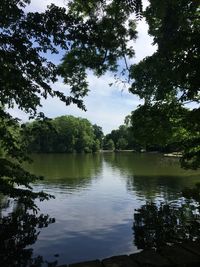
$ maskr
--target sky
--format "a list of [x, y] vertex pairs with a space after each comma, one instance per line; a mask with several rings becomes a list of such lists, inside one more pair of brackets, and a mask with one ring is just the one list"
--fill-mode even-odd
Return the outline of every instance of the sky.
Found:
[[[47, 100], [42, 100], [43, 107], [38, 110], [44, 112], [46, 116], [52, 118], [64, 115], [71, 115], [86, 118], [93, 124], [101, 126], [105, 134], [109, 133], [112, 129], [117, 129], [120, 125], [124, 123], [125, 116], [129, 115], [138, 105], [144, 103], [132, 94], [128, 92], [127, 88], [123, 88], [122, 85], [115, 85], [113, 74], [109, 73], [99, 78], [95, 77], [90, 71], [88, 75], [89, 91], [88, 95], [83, 99], [87, 110], [86, 112], [81, 110], [74, 105], [66, 106], [61, 102], [58, 99], [49, 97]], [[153, 40], [148, 34], [148, 26], [144, 20], [140, 20], [137, 25], [138, 37], [133, 46], [135, 50], [135, 57], [130, 63], [136, 63], [145, 57], [151, 55], [156, 49], [156, 47], [152, 45]], [[32, 0], [27, 9], [30, 11], [35, 11], [42, 12], [49, 4], [53, 3], [59, 6], [65, 6], [66, 0]], [[14, 116], [19, 118], [23, 121], [27, 121], [28, 116], [24, 113], [16, 108], [15, 108], [9, 112]], [[66, 91], [67, 87], [60, 79], [57, 83], [52, 86], [55, 90]], [[148, 5], [146, 0], [144, 2], [144, 6]], [[108, 85], [113, 82], [113, 87]], [[59, 55], [58, 58], [54, 59], [59, 61]]]

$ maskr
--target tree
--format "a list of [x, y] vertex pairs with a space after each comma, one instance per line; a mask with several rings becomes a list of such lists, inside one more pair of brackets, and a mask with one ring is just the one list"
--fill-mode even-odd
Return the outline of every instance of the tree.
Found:
[[[199, 125], [200, 111], [199, 107], [200, 97], [199, 93], [200, 77], [200, 60], [199, 56], [200, 49], [198, 41], [200, 34], [200, 17], [199, 12], [200, 2], [189, 0], [177, 0], [157, 1], [151, 0], [149, 5], [144, 13], [144, 15], [149, 25], [149, 34], [153, 36], [154, 42], [157, 46], [157, 51], [151, 56], [147, 57], [136, 65], [131, 67], [131, 76], [134, 80], [130, 89], [131, 92], [137, 95], [145, 100], [145, 107], [154, 106], [151, 111], [155, 110], [157, 105], [169, 105], [169, 109], [161, 113], [160, 121], [161, 125], [164, 117], [166, 121], [172, 115], [170, 109], [171, 104], [176, 103], [177, 107], [184, 105], [191, 101], [195, 107], [193, 110], [188, 111], [188, 115], [189, 122], [185, 121], [185, 128], [189, 131], [189, 135], [184, 136], [182, 143], [183, 152], [182, 165], [186, 167], [196, 168], [200, 166], [200, 130]], [[175, 113], [172, 117], [179, 117], [180, 113]], [[159, 137], [166, 134], [162, 130]], [[152, 114], [149, 109], [148, 118]], [[193, 127], [190, 121], [193, 121], [195, 126]], [[149, 121], [148, 126], [151, 128]], [[158, 123], [158, 128], [161, 126]], [[167, 123], [170, 128], [172, 127]]]
[[101, 148], [103, 144], [103, 140], [104, 134], [102, 129], [103, 128], [99, 126], [95, 124], [94, 123], [93, 127], [95, 138], [95, 139], [99, 141], [100, 148]]
[[[86, 1], [73, 0], [67, 10], [51, 4], [44, 13], [32, 12], [27, 12], [25, 8], [31, 0], [2, 0], [0, 4], [0, 60], [0, 144], [1, 149], [0, 160], [0, 192], [18, 201], [19, 205], [23, 207], [20, 216], [9, 219], [12, 225], [22, 217], [25, 225], [31, 225], [30, 234], [33, 239], [35, 238], [35, 228], [38, 224], [40, 217], [34, 217], [33, 227], [28, 220], [33, 218], [27, 215], [28, 209], [37, 210], [34, 200], [38, 197], [41, 201], [51, 197], [43, 192], [33, 192], [30, 183], [42, 178], [31, 174], [22, 168], [21, 163], [28, 159], [26, 155], [26, 142], [18, 118], [13, 118], [7, 109], [15, 106], [29, 114], [29, 118], [44, 118], [44, 114], [38, 113], [38, 109], [41, 105], [41, 99], [49, 96], [58, 98], [67, 105], [74, 103], [80, 108], [85, 109], [82, 98], [88, 93], [88, 85], [86, 79], [86, 69], [93, 69], [97, 75], [103, 74], [106, 70], [117, 71], [118, 59], [133, 55], [133, 49], [126, 45], [131, 38], [136, 39], [135, 23], [127, 18], [132, 11], [140, 13], [141, 9], [140, 1], [132, 0], [120, 1], [114, 0], [109, 3], [103, 0], [97, 1]], [[56, 82], [59, 76], [63, 77], [65, 83], [70, 87], [70, 93], [67, 95], [62, 92], [52, 88], [52, 84]], [[56, 54], [63, 49], [66, 53], [61, 65], [59, 66], [48, 60], [47, 54]], [[33, 127], [38, 136], [44, 135], [49, 131], [48, 127], [38, 123]], [[46, 143], [39, 142], [38, 149], [45, 149]], [[88, 144], [87, 138], [83, 134], [81, 138]], [[6, 243], [0, 244], [3, 249]], [[6, 228], [6, 220], [2, 223]], [[19, 228], [23, 231], [20, 221]]]
[[[0, 55], [1, 59], [0, 64], [0, 121], [1, 150], [5, 153], [0, 159], [1, 166], [0, 177], [0, 191], [25, 203], [27, 207], [33, 207], [35, 203], [29, 199], [38, 197], [42, 200], [50, 197], [42, 192], [38, 193], [31, 192], [29, 183], [39, 178], [24, 171], [20, 165], [22, 161], [27, 159], [24, 146], [16, 132], [21, 131], [17, 118], [12, 118], [7, 109], [15, 106], [29, 114], [30, 118], [37, 117], [41, 118], [45, 115], [37, 112], [41, 104], [41, 98], [47, 98], [48, 96], [57, 97], [67, 105], [73, 103], [85, 110], [82, 98], [88, 93], [88, 86], [86, 80], [86, 69], [93, 69], [97, 75], [103, 74], [106, 70], [117, 71], [118, 59], [133, 55], [133, 49], [127, 45], [128, 40], [136, 38], [135, 23], [129, 19], [129, 14], [134, 11], [141, 12], [141, 6], [140, 1], [120, 1], [114, 0], [109, 3], [105, 1], [87, 1], [87, 4], [77, 0], [71, 1], [68, 10], [52, 5], [43, 13], [25, 11], [25, 7], [29, 4], [30, 0], [5, 0], [0, 3], [1, 20], [0, 25]], [[67, 96], [62, 92], [52, 88], [51, 84], [55, 83], [59, 76], [63, 76], [65, 82], [70, 88], [70, 94]], [[57, 66], [47, 58], [47, 54], [57, 54], [61, 50], [66, 51], [62, 64]], [[14, 188], [14, 184], [23, 185], [27, 189]]]
[[52, 120], [52, 124], [55, 129], [56, 133], [57, 133], [55, 138], [53, 142], [53, 148], [55, 152], [73, 152], [76, 140], [75, 138], [76, 138], [78, 130], [77, 128], [78, 126], [77, 120], [72, 116], [61, 116]]
[[137, 94], [143, 98], [156, 101], [169, 101], [170, 96], [176, 97], [178, 101], [182, 102], [187, 101], [195, 101], [199, 104], [199, 87], [200, 81], [199, 54], [200, 50], [198, 40], [200, 32], [199, 27], [200, 22], [199, 11], [200, 1], [184, 0], [175, 0], [177, 1], [168, 0], [164, 2], [160, 2], [152, 0], [146, 10], [144, 14], [149, 26], [149, 34], [153, 36], [154, 42], [158, 47], [156, 52], [151, 56], [146, 58], [137, 65], [132, 67], [133, 76], [136, 80], [132, 83], [132, 92]]
[[181, 141], [185, 139], [190, 134], [187, 130], [185, 126], [185, 122], [189, 111], [176, 103], [164, 104], [156, 103], [155, 105], [147, 104], [140, 107], [131, 113], [131, 124], [133, 136], [142, 147], [154, 146], [158, 145], [164, 147], [174, 143], [179, 144], [181, 149]]
[[[79, 118], [72, 116], [61, 116], [54, 119], [49, 120], [37, 120], [25, 125], [23, 134], [26, 136], [28, 149], [29, 152], [43, 153], [56, 152], [62, 153], [81, 152], [97, 152], [100, 148], [100, 144], [99, 140], [95, 137], [94, 127], [87, 119]], [[102, 128], [96, 125], [96, 129]]]
[[22, 125], [22, 136], [23, 134], [25, 141], [26, 139], [27, 148], [28, 152], [37, 153], [44, 153], [55, 152], [54, 149], [55, 144], [54, 143], [57, 137], [57, 132], [55, 128], [50, 119], [40, 120], [38, 119], [34, 121], [33, 122]]
[[99, 148], [102, 148], [102, 146], [97, 138], [95, 141], [94, 139], [92, 150], [93, 152], [97, 152], [101, 149]]
[[104, 143], [106, 143], [110, 138], [114, 143], [114, 145], [116, 149], [124, 150], [125, 149], [137, 149], [138, 145], [134, 139], [132, 129], [130, 125], [124, 124], [126, 125], [120, 125], [118, 129], [110, 131], [112, 132], [108, 134], [107, 134], [104, 139]]
[[105, 137], [104, 144], [103, 148], [106, 150], [112, 150], [112, 152], [115, 148], [115, 147], [114, 143], [112, 139], [106, 139]]
[[123, 138], [119, 138], [117, 142], [117, 146], [119, 150], [123, 150], [127, 148], [128, 143], [126, 139], [122, 137]]

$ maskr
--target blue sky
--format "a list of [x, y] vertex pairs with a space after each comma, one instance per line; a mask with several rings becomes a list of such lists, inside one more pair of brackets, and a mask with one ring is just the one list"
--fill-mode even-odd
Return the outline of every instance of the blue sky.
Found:
[[[114, 82], [113, 74], [109, 73], [99, 78], [95, 77], [90, 71], [88, 74], [88, 80], [90, 92], [87, 97], [84, 98], [84, 102], [86, 106], [87, 111], [85, 112], [79, 109], [74, 105], [66, 106], [57, 99], [49, 97], [47, 100], [42, 100], [43, 107], [39, 110], [44, 112], [46, 116], [52, 118], [63, 115], [72, 115], [86, 118], [94, 124], [95, 123], [103, 128], [104, 133], [109, 133], [112, 129], [116, 129], [119, 125], [123, 124], [125, 116], [127, 115], [139, 105], [142, 101], [132, 94], [128, 92], [127, 88], [123, 88], [122, 85], [114, 85], [110, 87], [109, 84]], [[135, 52], [135, 58], [129, 63], [136, 63], [146, 56], [152, 54], [156, 49], [152, 44], [152, 38], [147, 34], [148, 27], [144, 20], [143, 20], [138, 23], [137, 29], [138, 33], [138, 39], [133, 45]], [[65, 6], [66, 0], [32, 0], [28, 10], [33, 11], [44, 11], [47, 5], [51, 3], [61, 6]], [[11, 111], [12, 115], [20, 118], [24, 121], [26, 121], [28, 116], [16, 108]], [[68, 92], [67, 86], [63, 84], [61, 80], [52, 86], [57, 90]], [[146, 6], [148, 1], [143, 1]], [[59, 60], [60, 56], [58, 56], [57, 60]]]

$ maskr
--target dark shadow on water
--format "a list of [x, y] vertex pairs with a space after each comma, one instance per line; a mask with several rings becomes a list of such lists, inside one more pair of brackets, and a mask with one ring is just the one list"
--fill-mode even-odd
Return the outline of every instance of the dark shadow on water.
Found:
[[32, 154], [33, 164], [26, 164], [24, 167], [29, 171], [37, 175], [42, 175], [45, 179], [36, 184], [36, 186], [44, 185], [46, 188], [54, 190], [61, 190], [66, 189], [71, 192], [76, 191], [80, 191], [85, 188], [87, 188], [91, 185], [93, 180], [98, 178], [102, 170], [102, 155], [99, 153], [95, 154]]
[[128, 192], [133, 192], [133, 194], [137, 194], [137, 197], [149, 201], [155, 201], [156, 197], [160, 196], [162, 198], [169, 201], [177, 199], [181, 196], [181, 191], [186, 187], [192, 187], [199, 182], [200, 176], [200, 170], [196, 171], [192, 170], [185, 170], [181, 168], [179, 162], [177, 158], [169, 158], [165, 157], [161, 154], [139, 153], [126, 152], [122, 153], [115, 153], [102, 155], [104, 156], [104, 161], [114, 170], [119, 171], [121, 176], [126, 182]]
[[147, 203], [139, 208], [134, 215], [133, 231], [134, 233], [134, 243], [139, 249], [152, 248], [158, 248], [165, 245], [170, 244], [174, 244], [179, 243], [190, 240], [192, 241], [196, 240], [200, 240], [200, 222], [199, 207], [199, 203], [192, 200], [185, 200], [183, 199], [178, 202], [164, 203], [157, 204], [152, 202]]
[[[86, 233], [73, 232], [71, 237], [65, 236], [59, 241], [61, 245], [56, 253], [60, 254], [56, 256], [50, 250], [51, 246], [47, 246], [45, 255], [44, 247], [38, 252], [32, 248], [36, 242], [41, 228], [46, 227], [54, 221], [47, 216], [31, 214], [17, 206], [12, 213], [3, 216], [0, 209], [0, 266], [11, 267], [27, 267], [56, 266], [56, 260], [61, 264], [87, 260], [92, 260], [100, 257], [105, 258], [113, 255], [122, 254], [133, 253], [132, 234], [132, 224], [134, 233], [134, 243], [138, 249], [162, 246], [166, 244], [181, 242], [185, 240], [193, 240], [200, 239], [200, 221], [197, 197], [193, 200], [186, 200], [180, 197], [182, 188], [186, 186], [192, 186], [199, 178], [199, 173], [183, 173], [177, 166], [175, 161], [169, 166], [164, 158], [161, 158], [156, 155], [139, 155], [140, 160], [137, 159], [137, 155], [129, 153], [123, 157], [120, 155], [88, 155], [85, 161], [83, 155], [73, 155], [72, 158], [68, 155], [56, 155], [57, 162], [53, 155], [49, 155], [46, 160], [46, 155], [40, 155], [35, 165], [31, 167], [33, 172], [39, 172], [43, 170], [42, 175], [50, 177], [42, 182], [45, 186], [52, 186], [54, 190], [58, 187], [62, 189], [65, 185], [70, 192], [85, 188], [102, 172], [103, 159], [111, 166], [114, 173], [119, 170], [121, 174], [121, 179], [125, 180], [125, 184], [129, 195], [136, 194], [139, 203], [141, 197], [142, 201], [151, 200], [139, 208], [135, 213], [133, 223], [131, 217], [128, 222], [121, 219], [122, 223], [119, 225], [120, 210], [121, 205], [116, 204], [112, 207], [117, 209], [119, 215], [116, 219], [116, 224], [106, 225], [106, 229], [92, 229]], [[49, 263], [45, 261], [47, 259], [51, 253], [55, 263]], [[192, 198], [190, 191], [186, 191], [188, 198]], [[159, 202], [161, 198], [169, 202], [161, 203]], [[89, 255], [92, 258], [86, 258], [86, 254], [89, 250]], [[59, 258], [63, 255], [67, 256], [63, 260]], [[87, 214], [82, 218], [87, 220]], [[77, 249], [76, 245], [77, 243], [81, 245]], [[174, 202], [179, 198], [180, 202]], [[41, 253], [43, 256], [36, 256]], [[77, 250], [81, 250], [78, 255]], [[199, 193], [195, 191], [197, 196]]]
[[51, 218], [47, 215], [40, 214], [40, 215], [30, 213], [26, 211], [18, 205], [16, 205], [13, 211], [3, 216], [1, 210], [0, 213], [0, 266], [5, 267], [34, 267], [47, 266], [52, 266], [43, 260], [42, 256], [33, 257], [33, 250], [28, 247], [36, 242], [41, 228], [46, 227], [51, 223], [55, 222], [55, 219]]
[[169, 201], [175, 200], [181, 197], [183, 188], [187, 188], [194, 187], [195, 184], [199, 181], [200, 175], [192, 176], [187, 177], [181, 176], [180, 177], [175, 175], [174, 176], [162, 175], [152, 175], [146, 176], [138, 175], [135, 175], [127, 177], [127, 190], [130, 192], [136, 192], [137, 195], [143, 197], [148, 201], [155, 201], [155, 200], [157, 196], [161, 197], [166, 200]]

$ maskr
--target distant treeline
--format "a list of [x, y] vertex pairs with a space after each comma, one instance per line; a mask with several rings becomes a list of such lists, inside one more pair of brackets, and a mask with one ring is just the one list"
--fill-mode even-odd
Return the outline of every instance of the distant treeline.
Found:
[[50, 153], [54, 152], [59, 153], [84, 152], [94, 152], [98, 151], [101, 147], [103, 136], [102, 128], [96, 125], [92, 125], [87, 119], [79, 118], [72, 116], [62, 116], [54, 119], [38, 120], [28, 123], [24, 125], [24, 135], [26, 136], [27, 144], [28, 151], [32, 152], [41, 153]]
[[100, 150], [130, 150], [141, 151], [143, 148], [147, 151], [162, 151], [162, 152], [179, 150], [176, 144], [170, 144], [162, 145], [154, 143], [149, 145], [141, 143], [134, 136], [135, 131], [130, 123], [126, 122], [130, 117], [126, 118], [124, 125], [119, 126], [119, 128], [106, 135], [104, 135], [101, 127], [95, 124], [93, 126], [87, 119], [79, 118], [72, 116], [62, 116], [54, 119], [36, 120], [30, 123], [23, 124], [23, 131], [24, 139], [27, 144], [27, 148], [28, 152], [41, 153], [69, 153], [76, 152], [78, 153], [83, 152], [87, 153], [96, 152]]
[[84, 152], [88, 153], [92, 152], [96, 152], [100, 150], [113, 150], [136, 149], [137, 146], [132, 137], [130, 129], [125, 125], [120, 126], [118, 130], [113, 130], [111, 133], [104, 136], [104, 134], [101, 127], [95, 124], [93, 125], [86, 119], [74, 117], [75, 116], [62, 116], [54, 119], [38, 120], [23, 125], [23, 130], [26, 142], [27, 142], [27, 148], [29, 152], [42, 153], [61, 153]]

